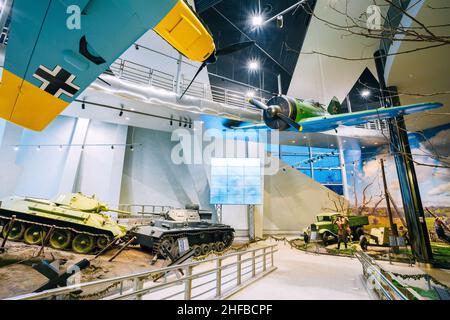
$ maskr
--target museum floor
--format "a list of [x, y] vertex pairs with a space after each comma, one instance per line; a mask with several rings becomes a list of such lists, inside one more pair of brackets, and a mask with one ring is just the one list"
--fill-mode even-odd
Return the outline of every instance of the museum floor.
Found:
[[346, 300], [367, 300], [371, 298], [366, 289], [361, 277], [362, 271], [361, 265], [356, 258], [351, 258], [322, 255], [318, 255], [311, 253], [307, 253], [292, 248], [279, 241], [278, 246], [279, 251], [276, 253], [274, 261], [278, 269], [260, 280], [234, 295], [229, 299], [236, 300], [262, 300], [269, 299], [273, 300], [296, 299], [304, 299], [333, 300], [339, 299]]

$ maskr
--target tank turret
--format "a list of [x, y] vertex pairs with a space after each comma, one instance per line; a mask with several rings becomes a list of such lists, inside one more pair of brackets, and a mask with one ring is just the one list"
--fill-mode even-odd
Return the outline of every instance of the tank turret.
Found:
[[[126, 237], [127, 229], [112, 219], [106, 212], [116, 212], [122, 214], [129, 214], [122, 211], [109, 209], [107, 205], [99, 201], [95, 196], [89, 197], [79, 193], [74, 194], [63, 194], [58, 196], [55, 201], [23, 197], [12, 197], [4, 199], [0, 202], [0, 222], [3, 227], [2, 236], [5, 236], [10, 227], [9, 239], [15, 241], [23, 241], [28, 244], [40, 245], [46, 237], [48, 232], [52, 230], [49, 239], [50, 246], [56, 249], [71, 249], [77, 253], [88, 254], [105, 248], [113, 239]], [[15, 216], [14, 223], [11, 227], [11, 219]]]
[[62, 194], [58, 196], [54, 202], [56, 205], [68, 207], [71, 209], [86, 212], [98, 213], [105, 212], [115, 212], [120, 214], [124, 214], [126, 215], [131, 213], [119, 210], [111, 209], [104, 203], [100, 202], [95, 196], [89, 197], [81, 193], [72, 194]]

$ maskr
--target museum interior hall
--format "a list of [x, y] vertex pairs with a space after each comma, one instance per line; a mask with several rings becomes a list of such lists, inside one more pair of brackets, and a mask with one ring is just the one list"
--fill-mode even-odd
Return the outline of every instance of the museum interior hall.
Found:
[[443, 0], [120, 0], [0, 0], [0, 300], [229, 300], [450, 300], [450, 6]]

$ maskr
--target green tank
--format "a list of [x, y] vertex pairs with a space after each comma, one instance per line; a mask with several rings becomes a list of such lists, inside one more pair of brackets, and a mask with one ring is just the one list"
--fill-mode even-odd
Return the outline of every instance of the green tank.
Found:
[[31, 245], [41, 245], [50, 229], [55, 227], [48, 238], [48, 244], [55, 249], [70, 250], [80, 254], [90, 254], [105, 248], [113, 239], [126, 237], [127, 229], [113, 220], [106, 212], [116, 212], [122, 214], [127, 214], [127, 212], [109, 209], [106, 204], [102, 203], [95, 196], [89, 197], [77, 192], [77, 194], [61, 194], [53, 201], [24, 197], [12, 197], [1, 200], [0, 205], [0, 222], [2, 226], [2, 237], [6, 236], [11, 224], [11, 220], [15, 217], [12, 228], [9, 232], [8, 240], [21, 241]]

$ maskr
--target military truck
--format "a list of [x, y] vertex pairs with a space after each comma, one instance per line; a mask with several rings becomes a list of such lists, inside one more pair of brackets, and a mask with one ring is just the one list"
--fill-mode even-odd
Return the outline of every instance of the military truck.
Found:
[[172, 257], [176, 258], [186, 249], [193, 249], [195, 256], [205, 255], [212, 251], [222, 252], [232, 245], [234, 238], [234, 229], [227, 225], [208, 222], [201, 219], [198, 206], [187, 205], [185, 209], [171, 209], [156, 218], [148, 225], [139, 226], [133, 227], [130, 231], [130, 236], [137, 237], [134, 244], [138, 244], [145, 250], [151, 251], [161, 257], [166, 258], [169, 252]]
[[[318, 238], [317, 240], [321, 239], [324, 245], [326, 246], [331, 243], [337, 241], [338, 233], [338, 229], [336, 224], [334, 223], [337, 217], [343, 214], [334, 212], [335, 213], [324, 213], [317, 215], [317, 222], [314, 223], [304, 231], [304, 239], [307, 244], [310, 240], [312, 234], [315, 233]], [[363, 226], [368, 225], [369, 221], [367, 216], [346, 216], [349, 221], [349, 226], [351, 230], [351, 234], [354, 240], [358, 240], [364, 233]]]
[[77, 192], [77, 194], [61, 194], [54, 201], [25, 197], [9, 197], [0, 201], [0, 223], [2, 227], [1, 237], [8, 235], [8, 240], [24, 242], [31, 245], [41, 245], [49, 232], [53, 228], [48, 240], [51, 247], [55, 249], [64, 250], [71, 249], [78, 254], [89, 254], [105, 248], [114, 238], [124, 238], [127, 234], [127, 229], [113, 220], [106, 212], [117, 212], [123, 214], [128, 214], [122, 211], [109, 209], [105, 204], [101, 202], [94, 196], [89, 197]]

